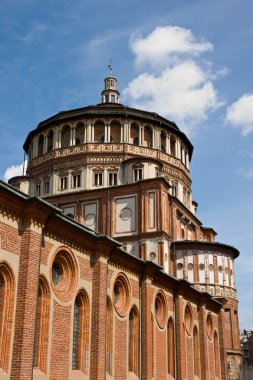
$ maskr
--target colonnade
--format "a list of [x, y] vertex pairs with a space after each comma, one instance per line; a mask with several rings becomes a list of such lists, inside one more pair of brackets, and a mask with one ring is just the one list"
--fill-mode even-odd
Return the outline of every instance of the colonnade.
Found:
[[[185, 166], [189, 169], [189, 155], [186, 147], [176, 135], [167, 131], [163, 128], [146, 125], [140, 125], [135, 122], [128, 123], [124, 122], [114, 125], [110, 123], [103, 123], [103, 133], [96, 133], [96, 129], [97, 123], [85, 123], [79, 122], [74, 125], [67, 124], [55, 127], [34, 137], [31, 146], [30, 153], [30, 157], [34, 158], [47, 153], [53, 150], [87, 143], [126, 143], [153, 149], [157, 149], [182, 161]], [[102, 121], [99, 125], [101, 131]], [[148, 132], [145, 138], [145, 131]]]

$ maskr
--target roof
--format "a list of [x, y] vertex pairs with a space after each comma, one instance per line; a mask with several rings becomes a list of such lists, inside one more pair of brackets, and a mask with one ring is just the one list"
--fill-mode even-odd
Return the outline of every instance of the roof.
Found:
[[176, 241], [172, 242], [172, 245], [184, 248], [188, 246], [201, 246], [203, 250], [212, 249], [210, 250], [219, 249], [228, 250], [232, 252], [234, 256], [234, 258], [237, 258], [239, 256], [240, 252], [235, 247], [225, 244], [217, 242], [200, 241], [196, 240], [179, 240], [181, 241]]

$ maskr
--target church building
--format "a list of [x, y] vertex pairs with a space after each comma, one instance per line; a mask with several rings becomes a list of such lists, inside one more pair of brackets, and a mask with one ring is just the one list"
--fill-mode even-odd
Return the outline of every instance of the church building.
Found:
[[220, 380], [239, 379], [241, 357], [238, 320], [238, 303], [235, 285], [234, 261], [239, 255], [237, 248], [215, 241], [216, 233], [213, 228], [203, 226], [197, 215], [197, 203], [192, 199], [190, 169], [193, 147], [190, 141], [177, 125], [153, 112], [135, 109], [121, 104], [116, 78], [110, 73], [105, 81], [99, 104], [61, 112], [41, 122], [28, 135], [24, 143], [24, 149], [29, 160], [26, 175], [12, 178], [8, 184], [0, 181], [0, 380]]

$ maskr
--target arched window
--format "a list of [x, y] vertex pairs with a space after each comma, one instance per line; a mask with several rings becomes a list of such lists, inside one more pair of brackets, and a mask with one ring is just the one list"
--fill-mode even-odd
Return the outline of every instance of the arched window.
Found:
[[70, 127], [69, 125], [65, 125], [62, 129], [61, 134], [61, 148], [65, 148], [69, 146], [70, 144]]
[[166, 143], [166, 135], [164, 131], [162, 131], [161, 134], [161, 151], [166, 153], [167, 152]]
[[152, 131], [151, 127], [147, 126], [145, 126], [144, 133], [144, 138], [143, 145], [147, 147], [152, 148], [153, 144], [152, 137]]
[[130, 144], [139, 145], [140, 141], [139, 140], [139, 126], [137, 124], [133, 123], [132, 123], [130, 127], [130, 138], [129, 142]]
[[193, 346], [194, 358], [193, 356], [194, 362], [194, 375], [196, 376], [200, 376], [200, 363], [199, 342], [198, 331], [196, 326], [195, 325], [193, 332]]
[[86, 294], [82, 289], [78, 294], [75, 300], [74, 307], [73, 332], [73, 337], [72, 360], [72, 370], [79, 370], [87, 374], [88, 370], [89, 344], [89, 302]]
[[174, 334], [174, 324], [172, 318], [170, 318], [168, 322], [167, 335], [167, 341], [168, 359], [168, 372], [171, 376], [175, 377], [175, 353]]
[[139, 332], [139, 315], [137, 310], [134, 306], [132, 308], [129, 315], [129, 335], [128, 358], [129, 364], [128, 366], [129, 372], [133, 372], [137, 377], [139, 374], [139, 339], [140, 341]]
[[219, 356], [220, 358], [219, 351], [219, 344], [217, 331], [215, 331], [214, 334], [214, 349], [215, 367], [215, 374], [216, 378], [220, 378], [220, 363]]
[[170, 141], [170, 149], [171, 155], [175, 157], [176, 155], [176, 141], [174, 136], [171, 136]]
[[11, 270], [7, 264], [1, 262], [0, 267], [0, 367], [4, 372], [8, 372], [9, 366], [9, 362], [11, 341], [11, 337], [13, 317], [14, 290], [14, 277]]
[[106, 372], [110, 375], [112, 375], [112, 371], [113, 351], [113, 311], [111, 302], [108, 297], [107, 300], [107, 306], [106, 325]]
[[38, 143], [38, 156], [39, 156], [43, 155], [44, 147], [44, 136], [42, 134], [39, 136]]
[[82, 144], [84, 140], [85, 127], [83, 122], [78, 122], [76, 126], [75, 134], [76, 132], [75, 145], [77, 145]]
[[54, 134], [53, 130], [50, 130], [47, 137], [48, 139], [47, 152], [49, 152], [53, 150], [54, 140]]
[[39, 281], [38, 298], [37, 310], [36, 321], [35, 344], [34, 361], [34, 367], [39, 369], [46, 374], [47, 370], [47, 358], [48, 346], [49, 330], [50, 308], [50, 294], [49, 287], [46, 280], [42, 276]]
[[[112, 121], [110, 125], [110, 142], [116, 143], [120, 143], [121, 139], [121, 126], [119, 122], [115, 120], [116, 121]], [[109, 141], [109, 138], [108, 139]]]
[[101, 121], [97, 121], [94, 126], [94, 142], [102, 142], [102, 144], [105, 140], [105, 126], [104, 122], [100, 120]]

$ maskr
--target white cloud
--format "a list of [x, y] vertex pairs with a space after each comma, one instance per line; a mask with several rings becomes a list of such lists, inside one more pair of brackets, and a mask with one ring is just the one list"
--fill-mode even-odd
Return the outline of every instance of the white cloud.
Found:
[[23, 163], [19, 165], [14, 165], [6, 169], [5, 173], [4, 174], [4, 181], [7, 182], [8, 182], [9, 179], [15, 176], [19, 176], [23, 175], [23, 164], [24, 166], [24, 173], [26, 173], [27, 164], [27, 160], [26, 159], [24, 165]]
[[203, 39], [197, 40], [189, 29], [182, 28], [177, 26], [166, 26], [162, 27], [157, 27], [148, 35], [144, 38], [133, 35], [130, 40], [130, 47], [136, 57], [136, 63], [139, 64], [149, 63], [153, 66], [156, 65], [160, 66], [164, 63], [167, 64], [174, 58], [184, 54], [196, 56], [203, 52], [212, 50], [213, 48], [211, 43]]
[[129, 83], [122, 95], [130, 99], [134, 107], [156, 112], [168, 117], [178, 123], [180, 123], [180, 127], [187, 132], [190, 132], [194, 126], [207, 118], [207, 111], [217, 108], [220, 104], [217, 98], [217, 94], [213, 84], [208, 78], [208, 76], [198, 64], [192, 61], [184, 61], [170, 68], [166, 68], [158, 75], [146, 73], [141, 74]]
[[253, 94], [245, 94], [230, 106], [227, 108], [226, 117], [226, 121], [232, 126], [241, 130], [242, 134], [245, 136], [253, 132]]
[[203, 39], [196, 38], [193, 34], [191, 30], [174, 26], [165, 26], [163, 27], [157, 27], [149, 34], [145, 37], [140, 37], [132, 36], [130, 40], [130, 47], [135, 55], [135, 61], [139, 74], [132, 80], [127, 85], [122, 94], [125, 101], [134, 107], [156, 112], [176, 122], [182, 130], [188, 133], [192, 131], [197, 125], [208, 118], [208, 112], [213, 111], [223, 103], [218, 100], [218, 96], [213, 81], [227, 74], [227, 69], [223, 68], [215, 73], [212, 70], [212, 63], [201, 59], [200, 55], [213, 49], [213, 45], [209, 42]]

